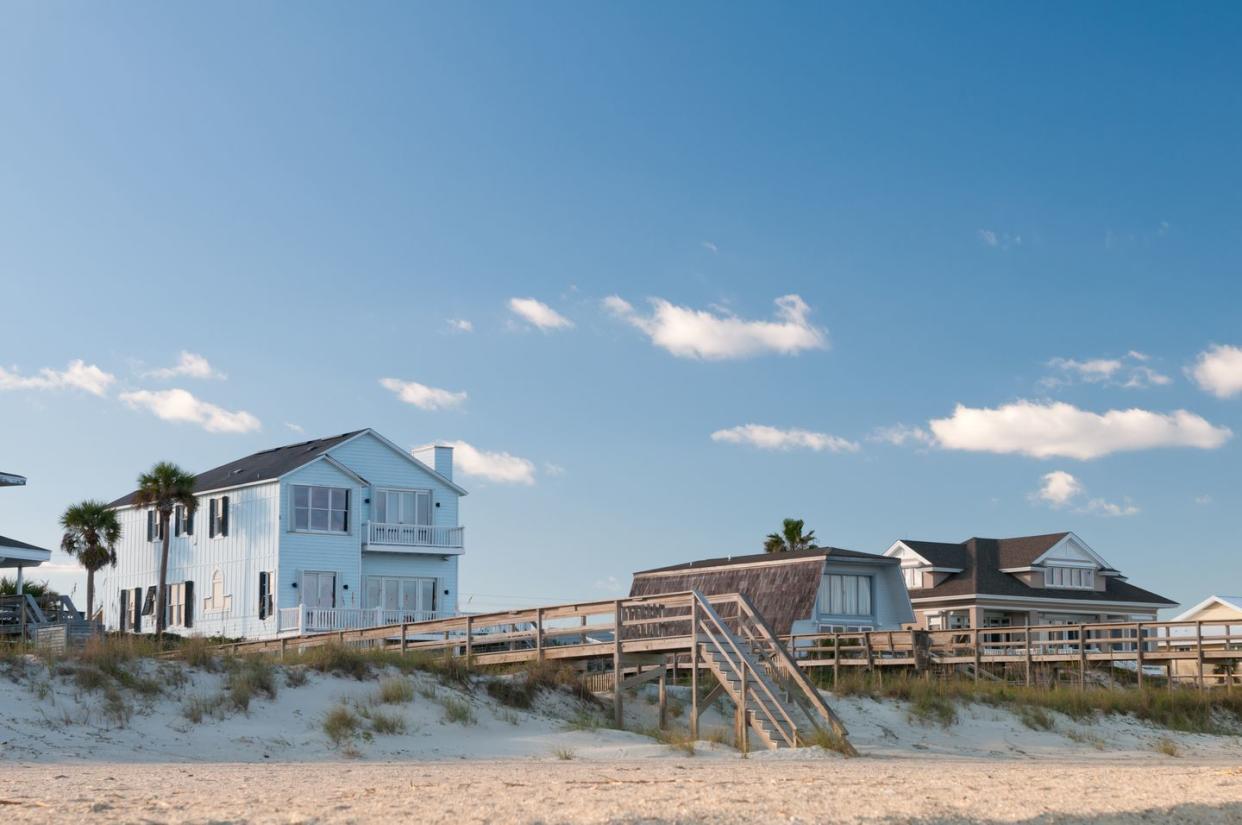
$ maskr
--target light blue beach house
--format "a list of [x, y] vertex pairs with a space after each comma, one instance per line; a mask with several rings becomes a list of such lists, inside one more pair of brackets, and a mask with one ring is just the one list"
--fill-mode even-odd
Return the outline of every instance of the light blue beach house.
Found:
[[[193, 518], [178, 509], [170, 523], [168, 627], [171, 632], [254, 639], [449, 617], [457, 614], [458, 560], [464, 551], [464, 529], [459, 522], [459, 499], [467, 493], [453, 481], [453, 447], [434, 444], [407, 452], [370, 428], [262, 451], [197, 475], [195, 488], [199, 508]], [[107, 629], [146, 632], [154, 630], [161, 543], [157, 513], [135, 505], [133, 492], [113, 502], [124, 528], [116, 568], [102, 571], [100, 590]]]

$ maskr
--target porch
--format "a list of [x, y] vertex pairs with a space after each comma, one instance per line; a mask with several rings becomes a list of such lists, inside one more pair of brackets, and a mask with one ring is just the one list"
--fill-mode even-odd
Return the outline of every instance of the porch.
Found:
[[462, 554], [464, 546], [464, 527], [376, 522], [366, 522], [364, 533], [364, 542], [370, 551], [398, 551], [408, 548], [434, 548], [439, 551], [451, 554]]
[[277, 612], [277, 633], [282, 636], [298, 636], [312, 633], [333, 632], [432, 621], [454, 617], [459, 614], [451, 611], [387, 609], [381, 608], [330, 608], [301, 606], [290, 608], [280, 608]]

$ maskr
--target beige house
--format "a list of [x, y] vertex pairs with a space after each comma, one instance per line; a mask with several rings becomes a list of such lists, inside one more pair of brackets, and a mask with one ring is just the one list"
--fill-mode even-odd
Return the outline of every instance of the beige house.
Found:
[[[1197, 643], [1200, 635], [1204, 638], [1202, 644], [1205, 651], [1238, 650], [1237, 662], [1209, 661], [1205, 666], [1205, 680], [1210, 684], [1223, 684], [1227, 675], [1232, 674], [1233, 678], [1232, 684], [1238, 684], [1242, 676], [1242, 596], [1221, 596], [1213, 595], [1169, 621], [1178, 622], [1193, 622], [1197, 624], [1171, 628], [1168, 633], [1171, 645]], [[1183, 679], [1198, 678], [1198, 660], [1179, 659], [1174, 661], [1176, 676]]]
[[915, 612], [917, 626], [928, 630], [1154, 620], [1158, 610], [1177, 605], [1168, 599], [1128, 583], [1127, 578], [1072, 532], [1000, 539], [972, 538], [957, 544], [904, 539], [894, 543], [884, 555], [900, 559], [903, 577]]

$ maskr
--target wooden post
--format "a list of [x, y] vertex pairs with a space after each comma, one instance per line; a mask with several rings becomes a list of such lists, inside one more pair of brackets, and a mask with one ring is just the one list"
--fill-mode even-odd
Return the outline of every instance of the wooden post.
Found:
[[407, 624], [404, 622], [401, 623], [401, 629], [400, 652], [404, 655], [407, 651], [408, 647], [407, 636]]
[[280, 658], [283, 662], [286, 656], [287, 638], [283, 636], [280, 640]]
[[1024, 632], [1025, 662], [1025, 684], [1028, 688], [1032, 686], [1032, 645], [1030, 625], [1030, 614], [1028, 613], [1026, 619]]
[[622, 651], [622, 640], [623, 626], [621, 600], [615, 600], [614, 605], [614, 644], [613, 657], [614, 679], [614, 724], [617, 729], [623, 729], [622, 669], [623, 656]]
[[1205, 689], [1204, 658], [1202, 632], [1202, 619], [1196, 622], [1196, 642], [1197, 664], [1197, 672], [1198, 686], [1201, 691]]
[[735, 717], [736, 729], [736, 739], [739, 751], [745, 754], [749, 752], [749, 744], [748, 727], [746, 717], [746, 708], [748, 700], [746, 662], [742, 660], [740, 671], [741, 681], [737, 709]]
[[975, 626], [972, 630], [974, 669], [974, 683], [979, 683], [981, 663], [981, 651], [979, 641], [979, 628]]
[[870, 633], [864, 631], [862, 635], [864, 641], [867, 666], [868, 673], [873, 670], [873, 653], [870, 638]]
[[[667, 704], [666, 681], [666, 673], [662, 672], [658, 679], [658, 694], [659, 730], [667, 730]], [[661, 664], [661, 668], [665, 667]]]
[[841, 652], [839, 642], [839, 634], [834, 632], [833, 637], [833, 686], [835, 691], [838, 686], [840, 671], [840, 662]]
[[343, 647], [344, 645], [344, 637], [345, 631], [341, 629], [338, 633], [338, 644]]
[[1086, 658], [1086, 650], [1085, 625], [1078, 625], [1079, 665], [1079, 684], [1080, 690], [1085, 690]]
[[698, 740], [698, 724], [699, 720], [698, 703], [699, 686], [698, 682], [699, 676], [699, 647], [697, 639], [698, 620], [697, 599], [692, 597], [691, 602], [691, 703], [690, 735], [693, 742]]
[[473, 656], [472, 644], [473, 616], [467, 616], [466, 621], [466, 637], [465, 650], [468, 661]]
[[539, 606], [536, 610], [535, 632], [536, 634], [536, 655], [537, 661], [541, 663], [544, 658], [543, 643], [544, 645], [543, 626], [543, 608]]
[[1137, 685], [1140, 689], [1144, 687], [1144, 653], [1143, 630], [1143, 625], [1141, 622], [1136, 625], [1136, 675]]
[[911, 628], [909, 632], [910, 640], [910, 654], [913, 659], [915, 672], [919, 672], [922, 668], [918, 653], [917, 634], [915, 629]]

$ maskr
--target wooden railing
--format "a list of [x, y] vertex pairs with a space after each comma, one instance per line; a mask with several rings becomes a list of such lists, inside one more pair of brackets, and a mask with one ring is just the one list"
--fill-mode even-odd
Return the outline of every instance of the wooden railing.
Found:
[[958, 629], [929, 631], [905, 630], [790, 635], [783, 638], [800, 668], [832, 668], [836, 674], [843, 668], [878, 668], [911, 667], [918, 669], [928, 665], [969, 666], [977, 680], [984, 665], [1020, 666], [1026, 682], [1030, 683], [1036, 665], [1070, 666], [1085, 681], [1088, 666], [1099, 663], [1119, 664], [1134, 671], [1136, 682], [1142, 684], [1158, 667], [1169, 680], [1186, 679], [1175, 663], [1188, 662], [1193, 678], [1200, 686], [1233, 685], [1242, 673], [1242, 625], [1199, 621], [1195, 622], [1131, 622]]
[[277, 632], [299, 634], [361, 629], [397, 625], [404, 623], [422, 623], [455, 616], [455, 612], [424, 610], [396, 610], [377, 608], [318, 608], [301, 606], [292, 608], [281, 608], [278, 612]]
[[464, 536], [464, 527], [458, 526], [451, 527], [447, 526], [367, 522], [367, 545], [410, 547], [463, 548]]

